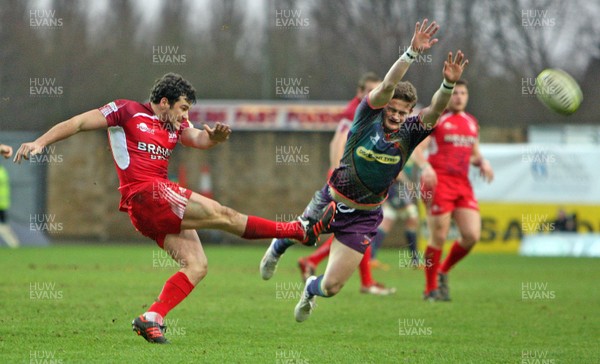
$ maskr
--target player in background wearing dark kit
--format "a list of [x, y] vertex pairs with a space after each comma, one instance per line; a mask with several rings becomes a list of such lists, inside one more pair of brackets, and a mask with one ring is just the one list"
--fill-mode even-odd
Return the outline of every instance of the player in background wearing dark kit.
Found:
[[[352, 125], [356, 109], [364, 97], [372, 90], [380, 84], [381, 80], [375, 73], [369, 72], [363, 75], [359, 80], [355, 97], [348, 103], [343, 113], [341, 119], [330, 143], [330, 169], [328, 173], [328, 178], [339, 165], [343, 154], [349, 131]], [[388, 288], [376, 281], [372, 277], [370, 264], [371, 248], [370, 245], [365, 252], [364, 256], [359, 266], [359, 271], [361, 282], [360, 292], [369, 294], [380, 295], [387, 295], [395, 293], [395, 288]], [[335, 236], [331, 235], [325, 242], [308, 257], [302, 257], [297, 261], [304, 281], [316, 273], [316, 268], [322, 260], [329, 256], [331, 244]]]
[[[479, 167], [481, 176], [489, 183], [493, 180], [493, 171], [489, 162], [483, 158], [479, 148], [478, 132], [479, 128], [477, 120], [470, 114], [465, 111], [468, 101], [468, 89], [465, 81], [460, 80], [456, 83], [448, 109], [440, 118], [438, 125], [429, 137], [415, 150], [414, 157], [422, 172], [422, 193], [427, 210], [427, 221], [429, 232], [429, 241], [424, 255], [426, 284], [424, 295], [424, 300], [435, 301], [449, 301], [448, 273], [455, 264], [465, 257], [480, 238], [481, 220], [478, 206], [469, 179], [469, 165]], [[440, 260], [443, 246], [449, 231], [451, 218], [453, 218], [460, 233], [460, 238], [454, 242], [447, 257], [440, 266]], [[430, 157], [425, 161], [424, 152], [427, 148]]]
[[220, 229], [247, 239], [258, 239], [274, 237], [296, 239], [307, 245], [314, 245], [322, 229], [328, 226], [335, 212], [333, 203], [314, 215], [314, 219], [301, 218], [282, 227], [282, 223], [242, 214], [168, 180], [167, 175], [169, 158], [177, 143], [197, 149], [207, 149], [227, 140], [231, 132], [227, 125], [217, 123], [213, 129], [205, 125], [203, 130], [195, 129], [188, 119], [189, 107], [196, 101], [195, 91], [190, 83], [177, 74], [170, 73], [157, 80], [151, 92], [150, 102], [144, 104], [122, 99], [113, 101], [100, 108], [83, 113], [56, 125], [35, 141], [22, 144], [15, 156], [15, 163], [41, 152], [47, 146], [82, 131], [98, 129], [108, 129], [109, 140], [120, 184], [121, 199], [120, 210], [129, 214], [132, 224], [144, 235], [153, 239], [179, 263], [181, 269], [168, 279], [156, 301], [145, 313], [134, 319], [132, 324], [134, 331], [152, 343], [165, 343], [163, 320], [167, 313], [180, 303], [207, 274], [207, 261], [196, 229]]
[[[327, 231], [335, 234], [324, 276], [310, 276], [306, 281], [304, 291], [294, 311], [296, 321], [301, 322], [309, 318], [315, 303], [315, 296], [330, 297], [338, 293], [359, 264], [382, 219], [382, 205], [386, 199], [389, 188], [416, 146], [429, 135], [437, 120], [447, 106], [454, 84], [460, 77], [467, 62], [460, 50], [454, 58], [450, 52], [443, 68], [444, 80], [440, 88], [433, 96], [430, 106], [422, 110], [418, 116], [408, 117], [417, 101], [415, 87], [408, 82], [400, 82], [417, 54], [429, 48], [438, 41], [432, 38], [439, 28], [434, 21], [430, 26], [425, 18], [422, 25], [417, 21], [410, 48], [391, 67], [381, 84], [362, 100], [357, 109], [340, 166], [335, 169], [324, 188], [317, 191], [304, 212], [304, 216], [311, 216], [333, 201], [338, 205], [335, 219]], [[275, 239], [267, 250], [260, 264], [262, 279], [270, 279], [281, 256], [294, 243], [286, 239]]]

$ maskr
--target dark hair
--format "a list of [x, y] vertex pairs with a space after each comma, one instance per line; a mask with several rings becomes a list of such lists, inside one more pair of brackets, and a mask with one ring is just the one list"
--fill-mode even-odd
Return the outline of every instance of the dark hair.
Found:
[[456, 81], [455, 86], [463, 85], [468, 88], [468, 83], [467, 81], [463, 79], [458, 79], [460, 80]]
[[195, 90], [191, 84], [180, 75], [175, 73], [168, 73], [156, 80], [154, 85], [151, 90], [150, 101], [155, 104], [158, 104], [163, 97], [167, 98], [170, 105], [173, 106], [180, 96], [184, 96], [190, 104], [194, 104], [196, 100]]
[[411, 83], [407, 81], [403, 81], [396, 85], [392, 99], [399, 99], [410, 103], [413, 108], [416, 104], [418, 99], [417, 95], [417, 91], [415, 87]]
[[369, 82], [380, 82], [381, 80], [379, 76], [378, 76], [373, 72], [367, 72], [363, 74], [359, 80], [358, 85], [358, 86], [363, 92], [365, 89], [366, 83]]

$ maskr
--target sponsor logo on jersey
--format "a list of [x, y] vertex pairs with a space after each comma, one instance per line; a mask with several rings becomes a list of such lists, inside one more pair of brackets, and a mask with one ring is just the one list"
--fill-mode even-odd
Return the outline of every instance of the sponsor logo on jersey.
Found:
[[113, 112], [119, 111], [118, 110], [118, 108], [115, 102], [111, 102], [103, 106], [99, 109], [105, 118], [106, 117]]
[[155, 130], [149, 127], [144, 123], [142, 122], [138, 124], [137, 127], [140, 131], [152, 134], [154, 134]]
[[337, 210], [341, 213], [351, 213], [355, 211], [355, 209], [353, 208], [348, 207], [348, 206], [341, 202], [338, 202], [337, 205]]
[[448, 143], [452, 143], [455, 146], [469, 147], [473, 145], [477, 140], [477, 138], [473, 136], [456, 134], [448, 134], [444, 136], [444, 141]]
[[169, 131], [168, 134], [168, 139], [169, 143], [176, 143], [178, 139], [177, 132], [173, 132]]
[[446, 129], [456, 129], [456, 126], [453, 124], [449, 122], [445, 122], [443, 125], [443, 128]]
[[385, 154], [379, 154], [362, 146], [357, 149], [357, 155], [362, 158], [370, 162], [375, 161], [385, 164], [396, 164], [400, 162], [400, 156], [393, 156]]
[[379, 134], [377, 133], [376, 132], [375, 136], [370, 136], [370, 140], [375, 146], [380, 139], [381, 138]]
[[173, 150], [166, 148], [150, 143], [138, 142], [137, 146], [138, 150], [147, 152], [151, 154], [151, 159], [168, 160]]

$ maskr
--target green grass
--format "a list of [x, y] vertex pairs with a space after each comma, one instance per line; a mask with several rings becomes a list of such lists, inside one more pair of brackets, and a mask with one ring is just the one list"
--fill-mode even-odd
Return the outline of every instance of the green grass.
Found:
[[[449, 303], [422, 302], [423, 271], [398, 267], [398, 250], [383, 250], [380, 259], [396, 267], [388, 272], [373, 271], [376, 279], [399, 288], [394, 296], [378, 297], [359, 294], [358, 276], [353, 277], [337, 297], [317, 300], [318, 306], [309, 320], [301, 324], [294, 322], [293, 312], [300, 283], [295, 263], [298, 256], [312, 251], [303, 247], [292, 248], [281, 262], [278, 272], [270, 282], [261, 281], [257, 268], [264, 249], [256, 246], [236, 247], [206, 246], [210, 273], [190, 296], [167, 317], [171, 332], [166, 334], [173, 344], [165, 346], [150, 345], [131, 331], [130, 323], [158, 294], [164, 282], [176, 269], [156, 267], [169, 262], [161, 256], [153, 260], [158, 249], [149, 241], [147, 246], [61, 246], [0, 251], [2, 274], [0, 281], [0, 363], [44, 362], [65, 363], [119, 363], [146, 362], [169, 363], [536, 363], [598, 363], [600, 330], [598, 280], [600, 276], [598, 260], [578, 258], [529, 258], [507, 255], [475, 255], [467, 257], [450, 275], [453, 301]], [[547, 284], [547, 287], [528, 291], [548, 298], [522, 301], [522, 284]], [[421, 326], [408, 325], [418, 319]]]

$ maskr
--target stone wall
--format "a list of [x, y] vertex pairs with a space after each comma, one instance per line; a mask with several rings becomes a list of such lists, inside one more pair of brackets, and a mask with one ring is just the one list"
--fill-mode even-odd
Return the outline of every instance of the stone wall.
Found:
[[[179, 146], [171, 158], [170, 179], [177, 179], [181, 167], [185, 167], [188, 187], [198, 192], [200, 188], [200, 171], [203, 166], [210, 166], [214, 198], [223, 204], [241, 212], [280, 221], [289, 221], [302, 212], [315, 190], [321, 188], [325, 182], [328, 165], [328, 148], [332, 132], [247, 132], [235, 131], [228, 142], [206, 151], [199, 151]], [[101, 131], [83, 133], [57, 144], [53, 152], [62, 155], [62, 163], [48, 164], [48, 214], [53, 215], [58, 222], [62, 222], [62, 230], [52, 232], [55, 238], [83, 238], [93, 240], [139, 240], [141, 236], [133, 228], [126, 213], [118, 211], [119, 197], [117, 176], [108, 146], [106, 133]], [[481, 130], [483, 142], [520, 142], [525, 138], [520, 130], [490, 129]], [[401, 224], [397, 224], [386, 244], [399, 244], [403, 241]], [[223, 235], [226, 242], [238, 242], [242, 241], [230, 235]], [[211, 234], [204, 241], [219, 240], [217, 235]]]
[[[328, 165], [328, 145], [331, 133], [306, 132], [302, 133], [268, 132], [235, 132], [228, 142], [206, 151], [199, 151], [179, 146], [171, 158], [170, 179], [177, 179], [181, 167], [186, 167], [188, 187], [197, 192], [200, 188], [200, 169], [205, 165], [210, 167], [214, 198], [220, 202], [241, 212], [256, 215], [275, 220], [289, 220], [291, 215], [300, 214], [315, 190], [324, 184]], [[52, 231], [55, 237], [102, 239], [136, 239], [138, 235], [130, 223], [127, 214], [118, 211], [119, 194], [117, 176], [108, 145], [106, 134], [102, 132], [88, 132], [58, 143], [53, 152], [62, 157], [62, 163], [48, 164], [48, 213], [63, 225], [61, 231]]]

